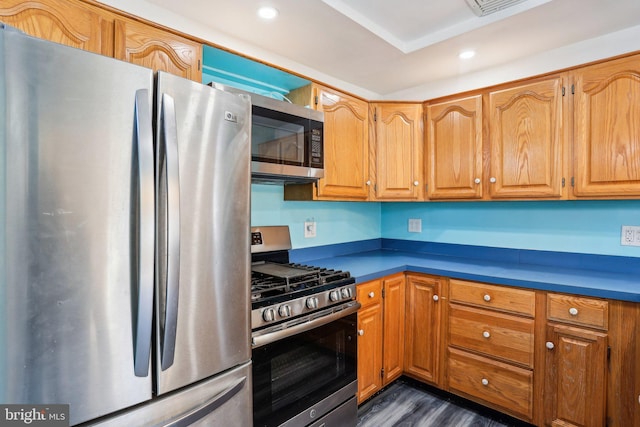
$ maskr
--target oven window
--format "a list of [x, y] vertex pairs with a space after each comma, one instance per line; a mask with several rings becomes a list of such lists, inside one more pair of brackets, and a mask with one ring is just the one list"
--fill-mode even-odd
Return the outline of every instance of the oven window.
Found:
[[277, 426], [330, 395], [356, 380], [356, 315], [354, 314], [309, 331], [253, 350], [254, 426]]
[[264, 109], [254, 106], [252, 118], [252, 160], [300, 166], [304, 166], [305, 152], [305, 120], [287, 114]]

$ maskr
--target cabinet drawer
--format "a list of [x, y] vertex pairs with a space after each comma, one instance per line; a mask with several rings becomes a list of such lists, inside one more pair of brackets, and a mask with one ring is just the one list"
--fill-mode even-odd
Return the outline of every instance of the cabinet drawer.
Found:
[[450, 282], [450, 301], [457, 302], [526, 315], [533, 317], [535, 312], [535, 292], [503, 286], [497, 286], [480, 283], [462, 281], [452, 279]]
[[356, 295], [357, 301], [361, 304], [363, 308], [373, 304], [377, 304], [381, 303], [382, 299], [382, 284], [380, 280], [376, 280], [374, 281], [368, 282], [356, 285]]
[[454, 346], [482, 353], [489, 356], [524, 365], [533, 368], [534, 340], [534, 320], [481, 309], [478, 309], [451, 304], [449, 314], [449, 343]]
[[608, 302], [602, 300], [575, 296], [554, 294], [548, 294], [547, 299], [547, 319], [578, 325], [588, 326], [604, 330], [608, 330]]
[[530, 420], [532, 416], [533, 404], [533, 375], [532, 371], [492, 360], [486, 358], [450, 348], [448, 362], [449, 391], [456, 391], [494, 405], [499, 409], [517, 416]]

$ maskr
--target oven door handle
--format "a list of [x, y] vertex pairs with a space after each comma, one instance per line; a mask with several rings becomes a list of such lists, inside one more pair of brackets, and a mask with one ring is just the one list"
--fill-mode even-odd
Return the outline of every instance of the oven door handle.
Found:
[[285, 338], [304, 332], [309, 331], [320, 326], [325, 325], [332, 322], [357, 312], [361, 306], [360, 302], [354, 301], [346, 308], [321, 317], [280, 330], [265, 334], [252, 337], [252, 347], [255, 348], [260, 347]]

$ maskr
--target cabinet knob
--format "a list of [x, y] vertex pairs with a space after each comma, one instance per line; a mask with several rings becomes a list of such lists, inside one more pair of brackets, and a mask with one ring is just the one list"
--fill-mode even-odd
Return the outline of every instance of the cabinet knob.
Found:
[[415, 186], [419, 186], [419, 180], [418, 182], [417, 180], [413, 182], [414, 187]]
[[475, 178], [474, 182], [476, 183], [474, 184], [479, 184], [481, 183], [481, 179], [479, 178]]
[[545, 345], [547, 349], [552, 350], [554, 349], [555, 345], [551, 342], [549, 341], [548, 343], [547, 341]]
[[357, 331], [358, 335], [360, 336], [364, 335], [364, 331], [365, 330], [361, 329]]
[[491, 183], [495, 183], [497, 181], [495, 177], [491, 177], [490, 180]]
[[367, 180], [366, 183], [367, 186], [370, 186], [371, 185], [371, 181], [369, 180]]
[[574, 307], [571, 307], [569, 310], [569, 314], [573, 316], [577, 316], [578, 314], [578, 309]]
[[433, 300], [437, 302], [439, 300], [439, 296], [437, 295], [433, 295]]
[[491, 296], [489, 294], [485, 294], [483, 298], [484, 300], [484, 301], [488, 302], [491, 301]]
[[484, 386], [488, 386], [489, 384], [489, 383], [488, 379], [484, 378], [481, 381], [482, 385]]
[[369, 292], [368, 296], [369, 298], [373, 298], [375, 295], [375, 293], [373, 292]]
[[483, 337], [488, 339], [488, 337], [489, 339], [491, 335], [489, 331], [483, 331], [482, 336], [483, 334]]

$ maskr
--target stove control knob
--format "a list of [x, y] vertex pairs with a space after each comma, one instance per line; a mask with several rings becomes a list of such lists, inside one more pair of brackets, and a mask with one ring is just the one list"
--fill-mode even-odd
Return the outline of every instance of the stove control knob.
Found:
[[291, 315], [291, 309], [289, 305], [283, 305], [279, 307], [278, 312], [281, 317], [290, 317]]
[[309, 309], [314, 309], [318, 308], [318, 298], [316, 297], [311, 297], [306, 299], [306, 307]]
[[344, 299], [348, 299], [352, 297], [352, 292], [350, 288], [342, 288], [341, 291], [341, 297]]
[[340, 293], [336, 290], [334, 290], [330, 292], [329, 297], [330, 301], [335, 302], [335, 301], [339, 301], [341, 298]]
[[272, 308], [268, 308], [264, 310], [262, 316], [264, 321], [269, 322], [271, 322], [275, 320], [275, 310]]

